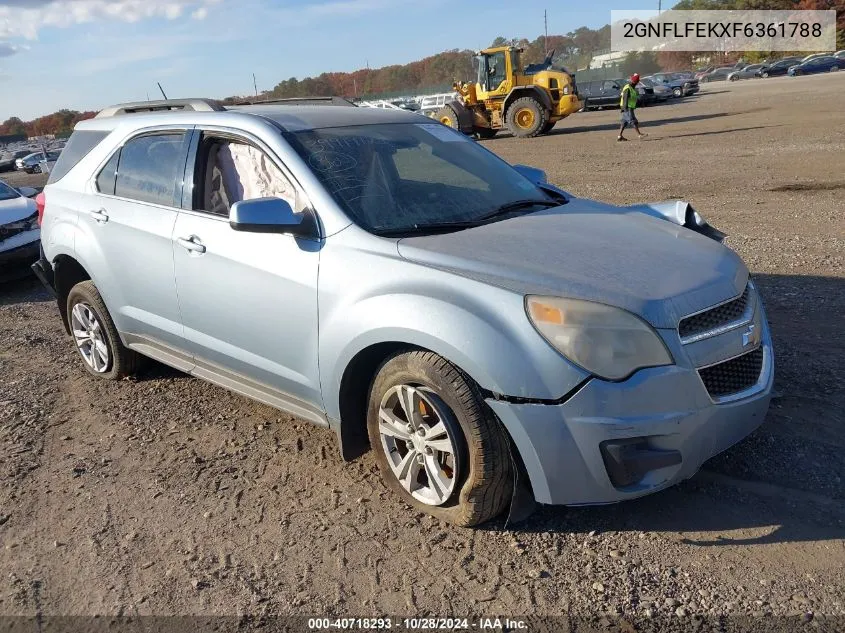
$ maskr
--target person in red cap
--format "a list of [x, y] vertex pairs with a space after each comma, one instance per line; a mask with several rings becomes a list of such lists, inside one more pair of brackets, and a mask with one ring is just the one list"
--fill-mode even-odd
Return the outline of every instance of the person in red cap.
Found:
[[622, 113], [622, 121], [618, 136], [617, 141], [627, 141], [628, 139], [623, 136], [623, 132], [629, 125], [633, 126], [640, 139], [648, 135], [640, 131], [637, 119], [635, 113], [637, 107], [638, 95], [636, 87], [640, 79], [639, 74], [635, 73], [630, 77], [630, 81], [623, 87], [620, 97], [620, 105]]

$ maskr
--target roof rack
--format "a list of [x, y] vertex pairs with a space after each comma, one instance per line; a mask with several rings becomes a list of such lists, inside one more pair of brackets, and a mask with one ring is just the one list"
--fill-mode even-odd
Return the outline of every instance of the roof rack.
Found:
[[148, 101], [120, 104], [106, 108], [99, 112], [95, 118], [104, 118], [122, 115], [146, 112], [179, 111], [222, 111], [226, 109], [214, 100], [202, 98], [192, 98], [190, 99], [177, 99]]
[[246, 105], [325, 105], [336, 106], [357, 107], [354, 103], [342, 97], [332, 96], [315, 96], [313, 97], [300, 97], [271, 99], [253, 100], [246, 100], [238, 101], [235, 105], [239, 106]]

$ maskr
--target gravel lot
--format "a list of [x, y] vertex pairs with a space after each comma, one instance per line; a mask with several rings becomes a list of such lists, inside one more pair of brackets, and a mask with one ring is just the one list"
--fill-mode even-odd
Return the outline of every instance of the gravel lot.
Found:
[[734, 624], [800, 622], [845, 628], [845, 296], [843, 194], [845, 190], [845, 73], [837, 76], [771, 79], [708, 86], [684, 102], [643, 109], [639, 116], [648, 139], [616, 144], [617, 112], [581, 113], [559, 124], [551, 135], [531, 141], [500, 137], [484, 144], [508, 160], [546, 168], [551, 180], [578, 195], [622, 203], [680, 197], [688, 200], [728, 237], [751, 268], [766, 303], [775, 338], [778, 394], [764, 425], [750, 438], [709, 462], [694, 479], [644, 500], [597, 508], [541, 508], [527, 522], [508, 530], [500, 520], [476, 530], [456, 529], [401, 506], [382, 485], [371, 454], [354, 463], [342, 463], [331, 433], [159, 365], [135, 379], [109, 384], [88, 378], [62, 329], [55, 305], [32, 279], [0, 287], [0, 615], [337, 615], [543, 615], [608, 617], [604, 626], [620, 622], [611, 616], [669, 618], [685, 629], [693, 615], [720, 616], [721, 631]]

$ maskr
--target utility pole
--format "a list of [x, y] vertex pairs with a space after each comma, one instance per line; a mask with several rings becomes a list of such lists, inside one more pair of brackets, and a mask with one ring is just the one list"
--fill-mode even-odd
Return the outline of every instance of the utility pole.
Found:
[[547, 43], [548, 35], [547, 14], [547, 10], [544, 9], [544, 58], [548, 53], [548, 47]]
[[662, 0], [658, 0], [658, 14], [662, 13], [661, 12], [662, 6]]
[[258, 93], [257, 84], [255, 73], [252, 73], [253, 79], [254, 84], [255, 96], [258, 97]]

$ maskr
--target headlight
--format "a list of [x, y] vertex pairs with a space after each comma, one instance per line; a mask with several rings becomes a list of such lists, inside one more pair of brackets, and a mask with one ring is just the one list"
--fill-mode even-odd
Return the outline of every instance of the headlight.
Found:
[[21, 232], [32, 230], [38, 228], [38, 214], [36, 210], [34, 214], [26, 218], [3, 225], [1, 226], [8, 231]]
[[660, 337], [647, 323], [627, 311], [603, 304], [580, 300], [538, 296], [527, 296], [526, 301], [526, 311], [529, 319], [537, 330], [549, 343], [569, 360], [596, 376], [609, 380], [623, 380], [638, 369], [672, 364], [673, 360]]

